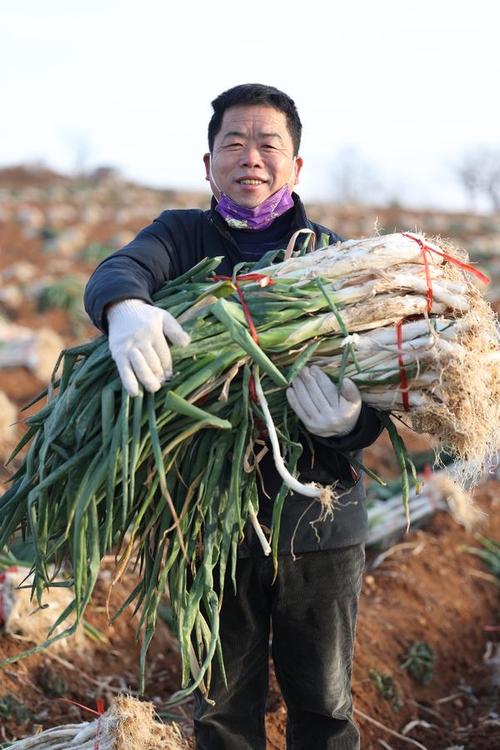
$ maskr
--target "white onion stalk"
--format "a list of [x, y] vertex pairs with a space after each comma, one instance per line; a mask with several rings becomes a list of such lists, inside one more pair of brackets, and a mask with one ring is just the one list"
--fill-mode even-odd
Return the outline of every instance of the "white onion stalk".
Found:
[[[409, 273], [400, 273], [388, 274], [384, 273], [375, 278], [365, 282], [361, 285], [348, 285], [334, 291], [336, 303], [344, 305], [356, 303], [379, 294], [391, 292], [395, 290], [426, 294], [428, 289], [428, 283], [426, 279]], [[464, 312], [468, 309], [469, 303], [466, 296], [467, 288], [465, 284], [450, 283], [443, 278], [440, 282], [432, 281], [432, 295], [433, 299], [444, 304], [450, 309]]]
[[[337, 353], [325, 354], [313, 357], [312, 363], [335, 373], [338, 369], [341, 359], [340, 348], [351, 345], [356, 353], [356, 358], [361, 370], [361, 375], [355, 365], [349, 364], [345, 371], [346, 376], [363, 380], [376, 376], [382, 378], [384, 373], [389, 378], [389, 370], [399, 369], [401, 365], [405, 366], [425, 364], [426, 368], [434, 362], [441, 362], [443, 355], [460, 359], [464, 354], [463, 347], [456, 342], [456, 326], [447, 323], [443, 331], [443, 321], [435, 328], [426, 321], [416, 321], [425, 325], [416, 329], [414, 322], [402, 326], [402, 343], [398, 345], [395, 327], [380, 329], [362, 334], [354, 333], [343, 339]], [[415, 338], [410, 338], [410, 333], [414, 334]], [[436, 333], [441, 329], [440, 334]]]
[[249, 517], [252, 525], [256, 533], [265, 555], [268, 556], [271, 554], [272, 549], [268, 541], [258, 520], [258, 518], [254, 510], [250, 508], [249, 513]]
[[280, 451], [279, 442], [274, 423], [266, 400], [263, 392], [258, 373], [254, 369], [254, 378], [256, 393], [260, 406], [263, 412], [273, 451], [273, 456], [276, 468], [281, 477], [287, 486], [293, 491], [304, 496], [312, 498], [320, 501], [325, 511], [330, 512], [332, 511], [334, 496], [332, 488], [319, 485], [315, 483], [303, 484], [290, 474], [285, 465]]
[[[453, 338], [456, 336], [456, 331], [457, 321], [444, 318], [435, 318], [431, 320], [425, 319], [414, 321], [404, 322], [401, 327], [401, 336], [403, 344], [407, 341], [411, 341], [426, 335], [439, 333], [440, 337]], [[367, 335], [355, 333], [345, 338], [342, 342], [343, 345], [352, 344], [355, 346], [357, 351], [366, 350], [370, 351], [378, 347], [397, 345], [398, 339], [397, 329], [392, 326], [369, 331], [371, 332]]]
[[[426, 297], [422, 295], [409, 295], [405, 296], [384, 294], [343, 309], [342, 316], [345, 327], [352, 332], [372, 330], [393, 324], [405, 317], [416, 315], [426, 315], [428, 311], [428, 303]], [[290, 332], [288, 336], [282, 340], [279, 346], [281, 350], [289, 350], [314, 337], [323, 336], [339, 333], [341, 328], [337, 316], [331, 312], [316, 315], [298, 326], [289, 326]], [[262, 341], [267, 345], [272, 346], [274, 331], [264, 331], [261, 335]], [[430, 313], [441, 315], [445, 310], [445, 306], [441, 303], [434, 301]]]
[[[422, 345], [417, 348], [408, 348], [400, 355], [396, 347], [382, 351], [378, 351], [368, 356], [360, 356], [357, 352], [357, 360], [361, 369], [360, 374], [354, 365], [348, 365], [345, 371], [347, 376], [358, 375], [363, 379], [370, 376], [370, 371], [380, 371], [382, 368], [387, 369], [392, 369], [399, 366], [400, 358], [402, 364], [406, 367], [415, 364], [419, 364], [424, 362], [435, 361], [437, 357], [436, 347], [427, 341], [427, 345]], [[338, 372], [342, 357], [339, 355], [313, 357], [311, 362], [316, 365], [330, 370], [334, 373]]]
[[[364, 271], [370, 271], [374, 268], [386, 268], [405, 263], [424, 264], [423, 254], [418, 243], [414, 240], [399, 233], [360, 240], [351, 240], [322, 249], [320, 254], [311, 253], [303, 256], [291, 258], [279, 264], [261, 269], [260, 273], [274, 277], [291, 278], [313, 278], [319, 276], [323, 278], [337, 278]], [[443, 265], [444, 259], [439, 255], [427, 253], [428, 266]], [[414, 235], [425, 241], [427, 246], [433, 247], [422, 235]]]

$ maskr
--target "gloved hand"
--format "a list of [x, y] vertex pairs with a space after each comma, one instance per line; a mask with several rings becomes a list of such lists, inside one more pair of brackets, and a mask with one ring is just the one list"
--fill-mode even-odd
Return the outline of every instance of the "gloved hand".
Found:
[[287, 400], [294, 411], [310, 433], [322, 437], [337, 437], [346, 435], [352, 431], [358, 419], [362, 404], [359, 390], [353, 381], [347, 378], [343, 380], [342, 387], [339, 394], [336, 386], [324, 372], [317, 366], [305, 367], [293, 380], [290, 387], [287, 391]]
[[124, 387], [131, 397], [139, 394], [138, 380], [150, 393], [159, 390], [163, 382], [172, 376], [172, 359], [166, 337], [174, 344], [184, 347], [190, 343], [190, 337], [170, 313], [137, 299], [128, 299], [111, 305], [107, 311], [109, 348], [116, 364]]

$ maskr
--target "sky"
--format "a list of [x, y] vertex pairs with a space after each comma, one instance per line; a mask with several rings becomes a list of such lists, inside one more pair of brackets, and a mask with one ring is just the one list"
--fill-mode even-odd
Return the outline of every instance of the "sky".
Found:
[[455, 0], [405, 0], [275, 2], [256, 0], [244, 3], [149, 0], [4, 0], [0, 1], [0, 59], [2, 102], [0, 125], [0, 165], [38, 161], [65, 172], [111, 164], [127, 177], [158, 187], [206, 190], [201, 158], [206, 149], [206, 127], [211, 114], [210, 101], [232, 85], [248, 82], [268, 83], [284, 90], [295, 100], [304, 126], [301, 153], [305, 164], [297, 190], [305, 200], [332, 201], [346, 172], [359, 175], [369, 202], [393, 200], [414, 205], [459, 210], [466, 207], [465, 196], [454, 170], [466, 152], [479, 147], [500, 148], [500, 4], [494, 0], [460, 4]]

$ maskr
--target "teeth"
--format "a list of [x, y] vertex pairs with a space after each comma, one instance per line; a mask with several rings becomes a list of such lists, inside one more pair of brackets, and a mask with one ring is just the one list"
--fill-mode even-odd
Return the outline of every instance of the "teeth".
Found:
[[253, 185], [258, 185], [262, 184], [262, 181], [259, 180], [255, 180], [247, 179], [245, 180], [240, 180], [240, 184]]

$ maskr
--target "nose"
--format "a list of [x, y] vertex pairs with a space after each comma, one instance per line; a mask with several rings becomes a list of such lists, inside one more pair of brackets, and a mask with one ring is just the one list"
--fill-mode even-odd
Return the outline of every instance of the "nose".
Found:
[[245, 147], [242, 151], [240, 155], [240, 162], [241, 166], [246, 167], [253, 167], [262, 166], [262, 158], [260, 152], [258, 148], [255, 144], [247, 143]]

